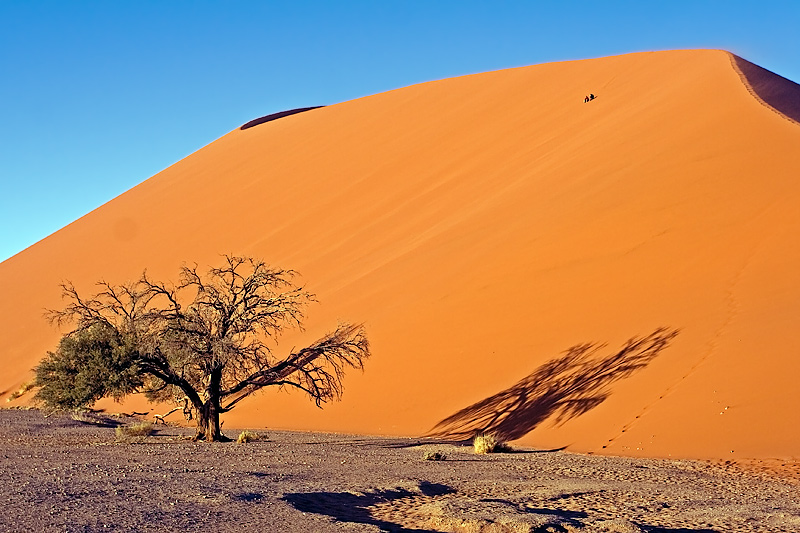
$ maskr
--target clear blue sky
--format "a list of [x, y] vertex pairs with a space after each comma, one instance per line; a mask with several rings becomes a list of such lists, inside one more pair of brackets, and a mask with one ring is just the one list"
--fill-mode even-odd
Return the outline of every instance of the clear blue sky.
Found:
[[546, 62], [579, 59], [640, 51], [691, 48], [725, 48], [790, 79], [800, 82], [800, 0], [720, 1], [641, 0], [621, 1], [439, 1], [435, 0], [313, 1], [160, 1], [0, 0], [0, 261], [6, 259], [245, 122], [284, 109], [334, 103], [434, 79]]

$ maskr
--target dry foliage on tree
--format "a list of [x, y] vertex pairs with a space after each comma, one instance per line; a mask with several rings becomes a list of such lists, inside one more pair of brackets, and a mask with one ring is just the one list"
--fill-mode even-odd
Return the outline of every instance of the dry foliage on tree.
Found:
[[371, 353], [363, 325], [342, 324], [310, 346], [277, 356], [276, 339], [284, 330], [302, 327], [305, 307], [315, 300], [314, 295], [293, 283], [295, 271], [272, 268], [257, 259], [225, 255], [224, 265], [201, 274], [196, 267], [182, 267], [177, 285], [151, 280], [145, 272], [137, 282], [121, 285], [99, 282], [100, 292], [86, 299], [69, 282], [61, 285], [67, 304], [63, 309], [48, 311], [47, 316], [53, 324], [72, 326], [55, 351], [49, 353], [36, 369], [37, 398], [48, 407], [62, 409], [85, 407], [106, 396], [120, 397], [140, 391], [156, 402], [183, 395], [197, 418], [197, 439], [221, 440], [219, 416], [255, 392], [269, 385], [303, 390], [318, 406], [341, 397], [344, 372], [351, 367], [361, 369]]

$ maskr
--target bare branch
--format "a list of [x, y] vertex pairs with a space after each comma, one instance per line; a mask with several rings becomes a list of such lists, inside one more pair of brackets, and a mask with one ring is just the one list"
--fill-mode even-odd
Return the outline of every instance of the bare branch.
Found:
[[369, 345], [363, 325], [342, 324], [337, 329], [310, 346], [290, 355], [282, 361], [271, 367], [255, 373], [228, 390], [221, 392], [221, 398], [233, 396], [226, 406], [227, 410], [246, 397], [266, 386], [290, 384], [305, 391], [318, 406], [328, 401], [340, 398], [342, 393], [342, 382], [346, 368], [363, 369], [364, 362], [370, 355]]

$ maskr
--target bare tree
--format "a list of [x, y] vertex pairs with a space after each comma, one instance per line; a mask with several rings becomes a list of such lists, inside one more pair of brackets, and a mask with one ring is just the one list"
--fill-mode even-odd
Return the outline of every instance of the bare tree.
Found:
[[302, 327], [305, 307], [316, 299], [313, 294], [294, 284], [295, 271], [272, 268], [259, 259], [226, 255], [224, 265], [201, 274], [197, 266], [181, 268], [178, 284], [153, 281], [144, 273], [137, 282], [118, 286], [100, 281], [100, 292], [84, 300], [71, 283], [62, 284], [63, 296], [68, 302], [64, 309], [47, 311], [51, 323], [72, 326], [55, 352], [50, 352], [36, 369], [39, 400], [52, 408], [71, 408], [90, 405], [104, 396], [122, 397], [133, 392], [143, 392], [154, 402], [184, 395], [196, 414], [197, 440], [222, 440], [219, 417], [255, 392], [269, 385], [303, 390], [318, 406], [341, 397], [345, 369], [361, 368], [371, 353], [363, 325], [344, 324], [307, 347], [276, 356], [276, 340], [285, 330]]

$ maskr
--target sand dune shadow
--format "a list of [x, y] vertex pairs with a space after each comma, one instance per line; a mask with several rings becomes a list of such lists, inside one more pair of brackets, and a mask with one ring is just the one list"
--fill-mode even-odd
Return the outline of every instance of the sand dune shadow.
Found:
[[300, 113], [320, 108], [325, 106], [311, 106], [313, 107], [308, 107], [293, 109], [276, 113], [261, 117], [250, 121], [240, 127], [241, 130], [245, 130], [261, 124]]
[[561, 355], [547, 362], [511, 387], [467, 407], [440, 421], [426, 437], [468, 440], [478, 434], [489, 433], [508, 441], [521, 438], [547, 419], [554, 417], [554, 423], [558, 425], [587, 412], [601, 404], [610, 394], [610, 385], [645, 367], [665, 349], [680, 331], [675, 329], [659, 328], [649, 335], [630, 339], [619, 351], [604, 355], [599, 355], [607, 344], [587, 343], [574, 346]]
[[736, 55], [732, 55], [734, 66], [748, 87], [762, 102], [800, 125], [800, 85], [779, 75], [752, 63]]

